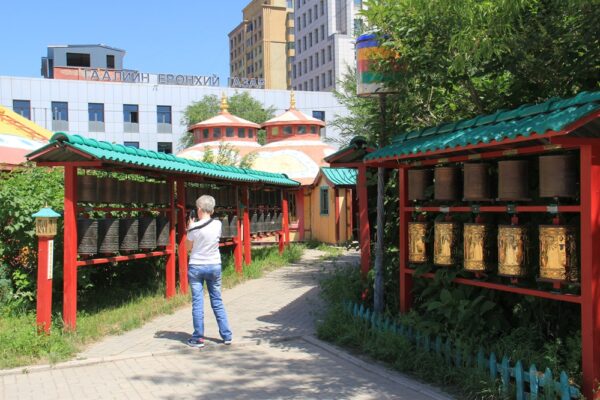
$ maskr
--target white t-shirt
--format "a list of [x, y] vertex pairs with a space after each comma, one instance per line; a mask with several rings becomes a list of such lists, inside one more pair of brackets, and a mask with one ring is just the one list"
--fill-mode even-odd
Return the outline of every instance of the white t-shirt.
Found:
[[190, 230], [191, 229], [207, 222], [209, 218], [206, 218], [193, 223], [188, 227], [187, 240], [193, 242], [193, 246], [189, 259], [189, 264], [203, 265], [212, 264], [221, 264], [221, 258], [219, 248], [219, 242], [221, 234], [222, 225], [220, 219], [215, 219], [207, 225], [200, 229]]

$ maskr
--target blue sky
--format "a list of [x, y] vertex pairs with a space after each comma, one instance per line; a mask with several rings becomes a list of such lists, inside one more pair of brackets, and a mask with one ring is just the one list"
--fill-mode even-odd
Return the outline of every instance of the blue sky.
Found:
[[168, 73], [206, 75], [217, 73], [222, 81], [229, 76], [228, 41], [227, 34], [242, 21], [242, 8], [251, 0], [182, 0], [160, 1], [153, 0], [97, 1], [75, 1], [7, 0], [2, 2], [2, 26], [3, 38], [0, 42], [0, 75], [40, 77], [40, 58], [46, 55], [46, 46], [52, 44], [96, 44], [101, 43], [126, 50], [123, 67], [151, 73]]

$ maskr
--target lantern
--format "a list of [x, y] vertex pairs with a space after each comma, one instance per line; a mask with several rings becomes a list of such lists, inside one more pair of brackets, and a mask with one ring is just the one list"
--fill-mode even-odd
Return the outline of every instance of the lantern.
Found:
[[39, 211], [31, 216], [35, 217], [36, 228], [35, 232], [37, 236], [42, 237], [54, 237], [57, 233], [57, 219], [61, 216], [49, 207], [44, 207]]

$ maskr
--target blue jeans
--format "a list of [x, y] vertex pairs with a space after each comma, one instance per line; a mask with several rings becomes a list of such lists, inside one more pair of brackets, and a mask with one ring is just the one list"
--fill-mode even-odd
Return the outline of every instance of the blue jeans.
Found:
[[209, 265], [189, 265], [188, 272], [188, 279], [192, 292], [192, 311], [194, 331], [192, 337], [197, 340], [204, 337], [204, 306], [203, 287], [205, 280], [208, 290], [211, 304], [219, 329], [219, 334], [223, 340], [232, 340], [232, 335], [221, 295], [221, 264], [211, 264]]

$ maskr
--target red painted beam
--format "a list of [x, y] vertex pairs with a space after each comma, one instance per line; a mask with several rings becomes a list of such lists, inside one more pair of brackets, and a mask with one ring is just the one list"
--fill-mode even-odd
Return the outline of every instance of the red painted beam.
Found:
[[187, 236], [187, 223], [185, 189], [185, 183], [183, 179], [178, 179], [176, 182], [177, 204], [176, 202], [177, 214], [177, 232], [178, 240], [177, 255], [179, 278], [179, 289], [182, 294], [187, 294], [189, 289], [188, 279], [187, 275], [188, 267]]
[[[471, 213], [473, 208], [466, 206], [452, 206], [448, 207], [432, 206], [414, 206], [412, 207], [405, 207], [404, 210], [408, 212], [420, 211], [429, 212], [441, 212], [442, 210], [450, 212], [465, 213]], [[531, 212], [535, 213], [544, 212], [549, 212], [548, 207], [539, 205], [535, 206], [516, 205], [515, 208], [515, 212], [520, 213], [524, 213]], [[482, 205], [478, 208], [480, 212], [496, 212], [505, 213], [508, 211], [507, 206], [486, 206]], [[573, 205], [569, 206], [558, 206], [557, 211], [563, 213], [576, 213], [580, 212], [581, 207], [577, 205]]]
[[300, 188], [296, 193], [295, 191], [296, 199], [296, 210], [298, 221], [298, 240], [303, 241], [305, 237], [305, 209], [304, 192], [304, 188]]
[[407, 313], [410, 309], [412, 305], [412, 290], [413, 282], [412, 275], [406, 273], [408, 266], [408, 223], [411, 215], [406, 206], [408, 202], [407, 193], [408, 186], [407, 169], [401, 168], [398, 172], [398, 176], [399, 214], [400, 218], [399, 225], [399, 262], [400, 306], [400, 313]]
[[358, 204], [359, 212], [359, 242], [361, 250], [361, 271], [363, 278], [366, 276], [370, 268], [370, 228], [368, 216], [368, 200], [367, 187], [366, 168], [364, 165], [358, 168], [357, 185]]
[[334, 207], [335, 229], [335, 243], [338, 244], [340, 239], [340, 217], [339, 196], [339, 192], [337, 188], [334, 188]]
[[249, 187], [245, 186], [240, 188], [242, 192], [243, 218], [243, 235], [244, 257], [244, 261], [245, 265], [250, 265], [252, 261], [251, 250], [250, 218], [249, 215]]
[[77, 192], [77, 167], [65, 166], [64, 171], [65, 176], [64, 181], [64, 230], [63, 275], [63, 317], [66, 330], [76, 330], [77, 305], [77, 231], [76, 214]]
[[284, 234], [285, 245], [288, 246], [290, 242], [289, 216], [287, 193], [286, 192], [282, 190], [282, 226]]
[[79, 267], [84, 266], [97, 265], [109, 263], [126, 261], [156, 257], [168, 255], [172, 254], [172, 250], [164, 250], [162, 251], [155, 251], [147, 253], [141, 253], [126, 255], [117, 256], [111, 257], [97, 258], [77, 261], [77, 266]]
[[169, 197], [170, 201], [170, 207], [171, 211], [169, 216], [170, 220], [169, 241], [167, 248], [168, 252], [166, 262], [166, 297], [169, 298], [173, 297], [176, 293], [176, 264], [175, 260], [176, 238], [175, 232], [176, 220], [175, 197], [175, 182], [173, 178], [169, 177], [167, 180], [167, 186], [170, 193]]
[[[525, 288], [496, 283], [482, 281], [463, 278], [455, 278], [452, 282], [459, 284], [471, 286], [481, 287], [494, 290], [515, 293], [523, 295], [538, 297], [559, 301], [581, 304], [583, 301], [582, 296], [566, 294], [555, 293], [541, 290]], [[418, 276], [434, 280], [435, 274], [431, 273], [428, 273]], [[406, 269], [405, 275], [414, 275], [416, 270]]]

